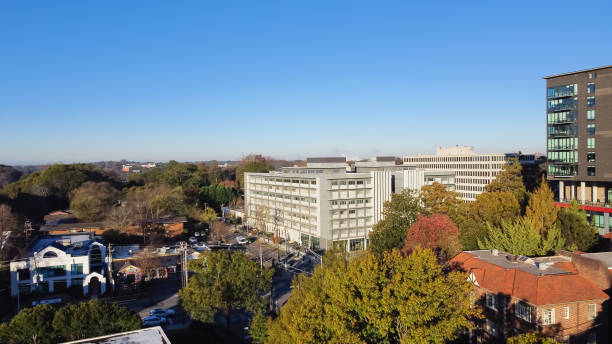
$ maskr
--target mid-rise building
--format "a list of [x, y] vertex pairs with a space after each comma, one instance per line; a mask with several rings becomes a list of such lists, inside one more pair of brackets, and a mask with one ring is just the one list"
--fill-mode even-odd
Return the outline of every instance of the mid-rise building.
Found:
[[548, 180], [554, 183], [560, 205], [564, 206], [571, 200], [578, 200], [600, 230], [600, 235], [610, 232], [610, 218], [612, 194], [612, 160], [609, 155], [612, 150], [612, 72], [612, 66], [602, 67], [543, 77], [546, 81], [547, 120], [546, 133], [547, 138]]
[[[473, 334], [483, 342], [492, 343], [505, 343], [507, 338], [517, 334], [538, 331], [565, 343], [609, 343], [608, 325], [605, 302], [610, 298], [601, 288], [609, 285], [605, 283], [594, 284], [590, 278], [600, 280], [609, 276], [608, 270], [601, 274], [588, 266], [598, 266], [595, 261], [588, 257], [573, 258], [571, 254], [548, 257], [531, 258], [513, 255], [495, 250], [464, 251], [450, 261], [469, 274], [469, 279], [473, 284], [473, 303], [482, 308], [484, 318], [481, 322], [480, 329]], [[575, 259], [581, 260], [574, 264]]]
[[518, 158], [519, 162], [523, 164], [533, 164], [538, 161], [536, 154], [495, 153], [487, 154], [483, 154], [475, 153], [472, 146], [459, 146], [455, 147], [439, 147], [435, 155], [419, 155], [405, 156], [403, 160], [405, 164], [413, 165], [421, 169], [435, 170], [446, 172], [452, 172], [456, 175], [455, 182], [455, 189], [465, 201], [474, 201], [479, 194], [485, 191], [485, 187], [494, 180], [505, 164], [510, 158]]
[[279, 237], [294, 241], [314, 249], [342, 248], [351, 251], [362, 249], [368, 246], [368, 235], [372, 228], [382, 217], [383, 204], [391, 198], [391, 194], [406, 189], [419, 190], [421, 186], [435, 181], [454, 189], [454, 173], [448, 172], [422, 170], [406, 164], [396, 165], [394, 160], [380, 158], [369, 161], [355, 163], [354, 169], [350, 168], [345, 158], [308, 158], [306, 167], [286, 167], [281, 170], [267, 173], [245, 173], [245, 210], [249, 224], [274, 233]]

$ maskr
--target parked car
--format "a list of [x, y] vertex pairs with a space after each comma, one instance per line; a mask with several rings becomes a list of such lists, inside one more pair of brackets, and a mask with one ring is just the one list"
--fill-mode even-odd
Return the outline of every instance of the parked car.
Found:
[[150, 311], [150, 315], [153, 316], [161, 317], [162, 318], [166, 318], [174, 315], [175, 313], [176, 312], [172, 309], [168, 309], [158, 308]]
[[193, 234], [197, 237], [201, 236], [201, 233], [198, 231]]
[[193, 248], [198, 251], [204, 251], [209, 249], [209, 248], [205, 243], [201, 242], [200, 242], [192, 245]]
[[249, 239], [248, 241], [245, 237], [241, 236], [237, 236], [236, 239], [237, 243], [241, 245], [245, 245], [249, 243]]
[[187, 240], [191, 243], [197, 243], [197, 241], [198, 241], [196, 237], [193, 236], [191, 237]]
[[166, 318], [153, 315], [143, 319], [142, 324], [144, 326], [157, 326], [162, 325], [166, 323]]

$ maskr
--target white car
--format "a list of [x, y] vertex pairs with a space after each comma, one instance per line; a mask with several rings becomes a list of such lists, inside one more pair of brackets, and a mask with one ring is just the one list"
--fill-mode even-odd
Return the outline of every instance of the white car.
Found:
[[204, 243], [197, 243], [192, 245], [193, 248], [198, 251], [204, 251], [209, 249], [209, 247]]
[[237, 243], [241, 245], [245, 245], [249, 243], [249, 241], [245, 238], [242, 236], [237, 236], [236, 239]]
[[150, 315], [153, 316], [161, 317], [162, 318], [166, 318], [171, 316], [175, 314], [175, 311], [172, 309], [168, 309], [158, 308], [150, 311]]
[[143, 319], [142, 324], [144, 326], [157, 326], [162, 325], [166, 323], [166, 318], [153, 315]]

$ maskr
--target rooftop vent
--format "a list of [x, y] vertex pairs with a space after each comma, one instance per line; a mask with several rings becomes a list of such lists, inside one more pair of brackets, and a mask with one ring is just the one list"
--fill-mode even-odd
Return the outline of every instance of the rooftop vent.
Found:
[[491, 254], [494, 256], [498, 256], [499, 254], [499, 250], [495, 249], [493, 249], [492, 251], [491, 249]]

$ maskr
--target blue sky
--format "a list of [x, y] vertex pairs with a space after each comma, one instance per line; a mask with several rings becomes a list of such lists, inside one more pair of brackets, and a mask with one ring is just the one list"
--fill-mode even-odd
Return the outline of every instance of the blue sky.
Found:
[[252, 152], [283, 158], [336, 155], [365, 158], [377, 155], [399, 155], [434, 152], [439, 145], [473, 145], [478, 152], [545, 151], [545, 84], [541, 76], [612, 64], [611, 2], [497, 2], [265, 1], [102, 1], [2, 1], [0, 5], [0, 163], [15, 164], [110, 160], [180, 160], [237, 159]]

